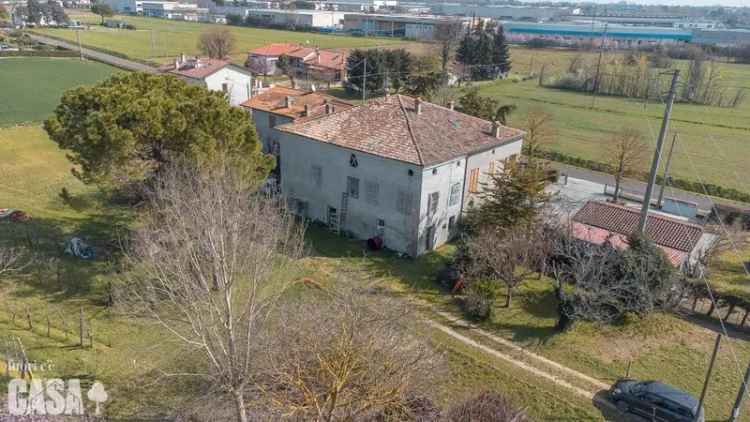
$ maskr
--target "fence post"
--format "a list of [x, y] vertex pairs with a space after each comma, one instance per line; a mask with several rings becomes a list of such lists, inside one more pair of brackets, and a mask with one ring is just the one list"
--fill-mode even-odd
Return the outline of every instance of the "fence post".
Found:
[[632, 364], [632, 360], [628, 360], [626, 371], [625, 378], [629, 378], [630, 376]]
[[84, 317], [83, 306], [80, 307], [79, 320], [79, 334], [80, 346], [84, 348]]
[[26, 315], [28, 326], [29, 331], [33, 330], [32, 318], [31, 317], [29, 308], [27, 306], [26, 311]]

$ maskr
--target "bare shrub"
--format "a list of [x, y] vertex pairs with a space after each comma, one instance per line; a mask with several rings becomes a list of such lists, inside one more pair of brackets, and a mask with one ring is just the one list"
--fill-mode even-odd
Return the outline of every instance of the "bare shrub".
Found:
[[225, 59], [230, 55], [235, 45], [235, 38], [231, 31], [225, 28], [207, 30], [201, 34], [198, 41], [198, 49], [205, 55], [214, 59]]
[[507, 397], [496, 392], [487, 391], [469, 399], [464, 402], [449, 409], [442, 421], [447, 422], [529, 422], [530, 418], [526, 414], [524, 410], [516, 407]]
[[268, 351], [268, 369], [264, 392], [263, 406], [302, 420], [329, 421], [349, 421], [365, 419], [377, 415], [407, 415], [414, 410], [413, 394], [430, 391], [442, 371], [443, 357], [432, 350], [424, 340], [416, 336], [409, 322], [415, 319], [410, 310], [403, 304], [394, 300], [353, 291], [335, 292], [324, 291], [316, 298], [308, 298], [301, 302], [294, 301], [280, 307], [273, 326], [274, 340]]

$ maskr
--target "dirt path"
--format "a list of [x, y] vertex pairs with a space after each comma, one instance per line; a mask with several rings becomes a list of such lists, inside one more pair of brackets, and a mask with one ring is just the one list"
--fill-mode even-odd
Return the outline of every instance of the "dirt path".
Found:
[[[426, 320], [427, 325], [472, 348], [522, 369], [532, 375], [546, 380], [573, 393], [578, 396], [592, 401], [603, 413], [602, 417], [606, 420], [617, 421], [643, 421], [639, 417], [619, 413], [613, 403], [608, 400], [605, 392], [609, 389], [610, 385], [592, 377], [527, 350], [505, 339], [493, 334], [449, 313], [434, 309], [432, 305], [420, 301], [420, 305], [428, 308], [430, 313], [434, 314], [436, 318], [429, 316]], [[483, 343], [478, 338], [489, 340], [490, 344]]]

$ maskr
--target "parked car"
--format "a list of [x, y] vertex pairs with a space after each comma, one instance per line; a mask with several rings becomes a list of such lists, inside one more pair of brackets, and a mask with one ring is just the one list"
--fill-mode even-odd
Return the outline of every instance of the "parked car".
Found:
[[610, 388], [610, 396], [619, 411], [630, 413], [643, 417], [650, 421], [671, 422], [705, 422], [703, 408], [698, 408], [699, 404], [698, 400], [689, 394], [676, 388], [658, 381], [639, 381], [631, 379], [620, 379]]

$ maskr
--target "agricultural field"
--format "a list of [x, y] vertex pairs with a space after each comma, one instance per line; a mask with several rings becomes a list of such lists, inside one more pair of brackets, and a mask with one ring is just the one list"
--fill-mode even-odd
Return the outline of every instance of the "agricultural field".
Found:
[[60, 97], [65, 90], [81, 85], [90, 84], [103, 79], [120, 70], [100, 63], [69, 58], [17, 57], [19, 58], [0, 58], [0, 123], [0, 127], [25, 122], [40, 121], [49, 116], [57, 105]]
[[[163, 19], [128, 16], [116, 16], [110, 19], [123, 20], [135, 26], [137, 30], [112, 29], [99, 26], [100, 17], [89, 14], [82, 14], [74, 17], [91, 25], [87, 31], [80, 31], [81, 44], [116, 52], [132, 58], [160, 63], [166, 62], [180, 54], [198, 54], [197, 42], [199, 35], [206, 30], [219, 27], [229, 29], [236, 37], [236, 46], [230, 57], [238, 64], [243, 64], [247, 57], [247, 51], [251, 50], [269, 43], [282, 42], [305, 44], [327, 49], [409, 45], [410, 43], [398, 39], [345, 36], [256, 28], [184, 22]], [[37, 29], [36, 32], [61, 38], [76, 42], [76, 31], [65, 29]]]
[[[511, 116], [511, 125], [523, 127], [523, 120], [529, 108], [541, 108], [553, 115], [557, 135], [549, 149], [591, 160], [604, 161], [607, 156], [607, 143], [615, 133], [625, 127], [637, 128], [653, 146], [659, 130], [664, 109], [664, 104], [616, 97], [593, 97], [588, 94], [543, 87], [539, 87], [536, 78], [523, 81], [517, 79], [477, 84], [482, 94], [498, 98], [502, 104], [515, 104], [518, 108]], [[747, 142], [750, 132], [750, 97], [737, 108], [724, 108], [685, 104], [675, 104], [671, 129], [680, 135], [672, 166], [672, 174], [677, 177], [700, 182], [713, 183], [747, 192], [750, 188], [744, 179], [747, 168], [746, 158], [750, 152], [750, 146]], [[513, 72], [522, 75], [532, 72], [537, 73], [546, 65], [545, 74], [551, 75], [563, 69], [578, 52], [513, 48], [511, 54], [514, 66]], [[747, 89], [750, 94], [750, 65], [720, 64], [722, 75], [725, 85]], [[644, 163], [643, 169], [647, 170], [648, 163]]]

